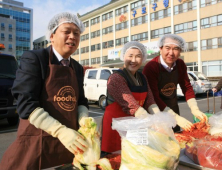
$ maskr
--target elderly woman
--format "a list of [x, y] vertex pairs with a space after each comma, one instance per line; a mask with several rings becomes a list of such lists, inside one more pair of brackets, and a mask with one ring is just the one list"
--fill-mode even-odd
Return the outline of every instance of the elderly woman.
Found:
[[108, 106], [106, 108], [103, 119], [102, 145], [101, 150], [104, 152], [113, 152], [121, 149], [121, 142], [120, 137], [117, 131], [111, 129], [112, 119], [113, 118], [125, 117], [129, 116], [142, 117], [147, 117], [148, 113], [153, 114], [159, 112], [159, 109], [155, 102], [147, 80], [145, 76], [141, 73], [137, 71], [146, 60], [147, 52], [145, 46], [138, 42], [133, 41], [125, 44], [122, 49], [120, 59], [124, 61], [124, 66], [123, 70], [119, 70], [115, 73], [110, 76], [107, 83], [107, 102]]

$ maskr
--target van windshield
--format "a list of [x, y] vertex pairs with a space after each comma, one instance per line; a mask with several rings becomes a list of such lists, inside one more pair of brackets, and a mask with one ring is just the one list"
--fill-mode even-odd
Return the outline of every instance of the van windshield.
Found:
[[0, 56], [0, 78], [15, 78], [17, 67], [18, 67], [15, 59], [11, 57], [4, 56]]
[[209, 80], [207, 78], [203, 73], [199, 72], [194, 72], [199, 79], [202, 80]]

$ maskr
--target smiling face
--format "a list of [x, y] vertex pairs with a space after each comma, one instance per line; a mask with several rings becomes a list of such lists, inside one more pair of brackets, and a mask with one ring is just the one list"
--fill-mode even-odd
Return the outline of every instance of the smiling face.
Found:
[[178, 44], [178, 42], [174, 42], [176, 41], [169, 38], [167, 38], [164, 43], [164, 46], [160, 48], [160, 54], [161, 54], [164, 61], [169, 67], [172, 67], [174, 62], [179, 58], [181, 50], [180, 47], [174, 44]]
[[134, 75], [139, 68], [141, 67], [143, 58], [142, 54], [139, 49], [133, 48], [132, 49], [128, 49], [125, 54], [124, 57], [124, 67], [126, 68]]
[[50, 38], [52, 45], [55, 49], [63, 58], [67, 58], [72, 54], [75, 52], [79, 45], [80, 37], [80, 31], [78, 27], [75, 24], [71, 23], [64, 23], [58, 27], [54, 34], [52, 34]]

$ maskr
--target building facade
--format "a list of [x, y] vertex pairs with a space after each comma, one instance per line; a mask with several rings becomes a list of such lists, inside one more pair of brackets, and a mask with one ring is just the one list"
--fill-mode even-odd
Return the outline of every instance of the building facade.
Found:
[[[4, 23], [6, 22], [4, 20], [0, 20], [0, 24], [5, 27], [5, 31], [11, 30], [16, 32], [14, 33], [16, 34], [8, 34], [13, 36], [11, 38], [13, 42], [14, 39], [16, 44], [9, 46], [13, 49], [11, 50], [15, 50], [15, 55], [18, 61], [22, 55], [24, 51], [32, 49], [33, 33], [33, 10], [29, 8], [24, 7], [22, 2], [20, 2], [12, 0], [0, 0], [0, 16], [8, 19], [5, 19], [9, 22], [11, 20], [10, 19], [15, 21], [15, 25], [8, 23]], [[5, 37], [5, 40], [0, 42], [6, 46], [7, 49], [7, 45], [11, 43], [8, 41], [8, 37]], [[6, 31], [5, 34], [7, 34]]]
[[43, 48], [47, 48], [48, 44], [49, 44], [47, 38], [46, 40], [46, 36], [43, 36], [33, 41], [33, 49], [35, 50]]
[[144, 44], [149, 48], [150, 44], [152, 47], [162, 35], [171, 33], [180, 35], [186, 40], [188, 49], [181, 54], [189, 70], [194, 71], [199, 71], [204, 73], [209, 77], [216, 77], [222, 75], [222, 4], [222, 0], [140, 0], [113, 0], [107, 4], [85, 14], [80, 17], [86, 28], [84, 32], [81, 36], [81, 41], [78, 50], [74, 53], [73, 58], [80, 62], [83, 65], [88, 65], [93, 67], [110, 66], [110, 60], [117, 65], [112, 64], [112, 66], [119, 66], [118, 58], [113, 57], [112, 53], [117, 55], [123, 44], [129, 41], [139, 41]]
[[6, 49], [1, 50], [1, 53], [3, 53], [15, 56], [16, 54], [16, 38], [15, 40], [16, 34], [16, 23], [15, 19], [12, 18], [8, 16], [2, 15], [0, 13], [0, 19], [1, 23], [0, 34], [1, 35], [0, 40], [1, 44], [4, 44], [5, 48]]

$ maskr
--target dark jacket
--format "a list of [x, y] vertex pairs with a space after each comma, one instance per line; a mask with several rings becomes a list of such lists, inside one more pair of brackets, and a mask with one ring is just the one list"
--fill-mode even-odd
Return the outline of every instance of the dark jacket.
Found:
[[217, 84], [215, 88], [218, 90], [216, 91], [220, 91], [222, 87], [222, 77]]
[[[49, 63], [49, 53], [51, 46], [49, 48], [29, 51], [24, 52], [22, 56], [20, 61], [20, 65], [16, 73], [16, 78], [14, 84], [12, 88], [12, 92], [14, 96], [17, 100], [17, 109], [19, 116], [23, 119], [28, 119], [29, 115], [38, 107], [41, 107], [39, 101], [40, 97], [46, 77], [48, 67]], [[79, 91], [79, 96], [78, 105], [85, 105], [88, 109], [88, 102], [84, 94], [83, 83], [83, 79], [84, 75], [83, 68], [78, 62], [71, 58], [70, 63], [75, 70], [77, 76]], [[52, 64], [59, 65], [60, 64], [56, 56], [53, 53], [53, 57]]]

